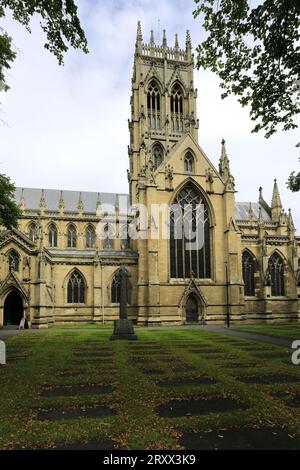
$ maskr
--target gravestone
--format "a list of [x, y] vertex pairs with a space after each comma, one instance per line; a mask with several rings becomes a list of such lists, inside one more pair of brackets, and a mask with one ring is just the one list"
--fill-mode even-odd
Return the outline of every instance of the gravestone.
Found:
[[5, 365], [6, 363], [6, 346], [4, 341], [0, 341], [0, 365]]
[[135, 335], [132, 320], [127, 319], [127, 301], [128, 281], [129, 275], [127, 271], [124, 266], [121, 266], [119, 273], [120, 279], [120, 309], [119, 314], [120, 318], [114, 321], [114, 331], [112, 336], [111, 334], [110, 340], [124, 339], [131, 340], [137, 340], [137, 335]]

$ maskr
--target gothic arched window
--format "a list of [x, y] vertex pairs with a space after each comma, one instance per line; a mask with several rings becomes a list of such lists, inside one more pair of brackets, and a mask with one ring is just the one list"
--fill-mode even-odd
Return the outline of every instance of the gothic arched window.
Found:
[[172, 90], [171, 95], [170, 107], [171, 109], [171, 115], [172, 129], [175, 131], [183, 131], [183, 95], [182, 90], [179, 84], [175, 84]]
[[189, 152], [185, 155], [184, 162], [184, 171], [189, 173], [193, 171], [193, 157], [191, 153]]
[[104, 228], [104, 234], [103, 247], [106, 249], [112, 249], [113, 247], [113, 230], [111, 226], [110, 225], [106, 225]]
[[[111, 302], [114, 303], [120, 303], [121, 283], [121, 277], [119, 269], [114, 276], [112, 281], [111, 288]], [[128, 280], [127, 281], [127, 290], [126, 288], [127, 296], [127, 303], [130, 303], [130, 284]]]
[[49, 232], [48, 236], [49, 246], [52, 247], [57, 247], [57, 229], [55, 225], [56, 224], [50, 224], [49, 228]]
[[70, 303], [84, 303], [85, 301], [85, 284], [84, 279], [80, 272], [78, 271], [74, 271], [71, 275], [68, 282], [67, 289], [67, 302]]
[[29, 224], [28, 235], [31, 241], [35, 243], [37, 238], [37, 225], [34, 223]]
[[89, 248], [94, 248], [95, 246], [95, 231], [93, 226], [89, 225], [86, 230], [86, 247]]
[[131, 248], [130, 247], [130, 240], [129, 229], [128, 225], [123, 225], [120, 231], [121, 248], [122, 250]]
[[255, 294], [255, 279], [254, 275], [255, 271], [255, 260], [252, 255], [248, 252], [246, 251], [243, 253], [242, 260], [243, 277], [244, 283], [244, 295], [247, 296], [254, 296]]
[[153, 148], [153, 165], [155, 170], [157, 169], [162, 162], [164, 157], [163, 156], [163, 150], [160, 144], [155, 144]]
[[147, 106], [148, 126], [149, 128], [160, 129], [161, 125], [161, 114], [160, 116], [161, 108], [161, 101], [160, 94], [158, 86], [154, 80], [150, 84], [148, 88], [147, 97]]
[[[187, 183], [177, 195], [172, 205], [170, 217], [170, 256], [171, 278], [189, 278], [193, 277], [200, 278], [211, 278], [211, 261], [210, 232], [209, 211], [205, 200], [199, 190], [191, 183]], [[199, 234], [197, 238], [195, 234]]]
[[76, 227], [72, 224], [71, 223], [68, 227], [68, 247], [75, 248], [77, 244], [77, 232]]
[[8, 257], [9, 271], [18, 272], [19, 270], [19, 266], [20, 258], [18, 254], [15, 250], [11, 250], [8, 255]]
[[270, 275], [271, 285], [271, 296], [284, 296], [285, 291], [284, 286], [284, 262], [282, 258], [279, 254], [275, 252], [270, 258], [268, 265]]

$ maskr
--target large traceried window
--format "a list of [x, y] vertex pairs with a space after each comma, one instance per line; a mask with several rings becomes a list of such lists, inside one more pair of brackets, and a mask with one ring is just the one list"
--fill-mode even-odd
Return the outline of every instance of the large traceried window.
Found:
[[153, 80], [150, 84], [148, 88], [147, 97], [147, 109], [148, 123], [148, 127], [154, 129], [160, 129], [161, 125], [161, 100], [159, 88], [156, 82]]
[[170, 107], [171, 109], [171, 118], [172, 130], [175, 131], [183, 131], [183, 95], [182, 90], [179, 84], [175, 84], [175, 85], [172, 90], [171, 95]]
[[18, 254], [15, 250], [11, 250], [8, 255], [8, 259], [9, 271], [16, 272], [20, 271], [19, 270], [19, 268], [20, 258]]
[[[172, 278], [189, 278], [193, 277], [200, 278], [211, 278], [211, 261], [210, 230], [209, 213], [206, 201], [196, 186], [191, 183], [187, 183], [177, 195], [172, 205], [181, 208], [180, 214], [172, 208], [170, 216], [170, 268]], [[203, 228], [204, 242], [202, 248], [198, 249], [193, 242], [193, 238], [190, 233], [185, 233], [184, 223], [187, 206], [190, 210], [191, 221], [189, 225], [189, 230], [196, 232], [197, 223], [204, 223]], [[197, 208], [200, 204], [203, 209], [201, 216], [202, 222], [197, 219], [199, 214]]]
[[89, 248], [94, 248], [95, 246], [95, 231], [93, 226], [89, 225], [86, 230], [86, 247]]
[[70, 303], [84, 303], [85, 301], [85, 286], [84, 279], [80, 272], [79, 271], [75, 271], [71, 274], [67, 287], [67, 302]]
[[49, 232], [48, 236], [49, 246], [52, 247], [57, 247], [57, 229], [55, 225], [56, 224], [50, 224], [49, 228]]
[[77, 232], [76, 227], [72, 224], [71, 223], [68, 227], [68, 247], [75, 248], [77, 245]]
[[284, 262], [282, 258], [279, 254], [275, 252], [270, 258], [268, 265], [270, 275], [271, 287], [271, 296], [285, 296], [284, 279]]
[[251, 254], [247, 251], [243, 252], [242, 261], [243, 276], [244, 284], [244, 295], [247, 296], [254, 296], [255, 294], [255, 260]]

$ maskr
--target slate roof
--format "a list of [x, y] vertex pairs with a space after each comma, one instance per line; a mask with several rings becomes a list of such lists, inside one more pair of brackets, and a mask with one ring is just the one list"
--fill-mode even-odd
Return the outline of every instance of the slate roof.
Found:
[[[235, 205], [235, 214], [236, 220], [248, 220], [249, 216], [249, 210], [250, 202], [236, 202]], [[258, 203], [255, 203], [251, 202], [251, 205], [254, 219], [258, 219], [259, 215], [259, 207], [261, 206], [262, 210], [262, 216], [264, 221], [271, 222], [271, 218], [266, 209]]]
[[[82, 191], [81, 196], [83, 204], [83, 213], [96, 214], [96, 210], [98, 197], [100, 197], [101, 204], [104, 211], [106, 210], [105, 205], [115, 206], [117, 198], [118, 199], [120, 211], [121, 214], [126, 214], [129, 207], [129, 194], [124, 194], [96, 192], [90, 192]], [[42, 192], [42, 189], [38, 188], [23, 188], [23, 197], [24, 195], [26, 209], [38, 211]], [[46, 203], [46, 210], [55, 212], [59, 210], [59, 202], [61, 195], [61, 190], [55, 189], [44, 189], [44, 195]], [[62, 193], [65, 206], [65, 212], [72, 212], [76, 213], [78, 210], [77, 208], [80, 195], [80, 191], [63, 190]], [[248, 220], [249, 214], [249, 202], [236, 202], [235, 207], [235, 216], [237, 220]], [[259, 203], [251, 203], [254, 217], [256, 220], [259, 215]], [[271, 221], [271, 218], [267, 211], [262, 206], [262, 216], [265, 221]], [[16, 202], [19, 203], [22, 191], [22, 188], [16, 188], [15, 197]]]
[[[81, 191], [81, 198], [83, 203], [83, 213], [96, 214], [97, 200], [99, 195], [103, 211], [106, 211], [105, 205], [115, 206], [117, 198], [119, 203], [120, 213], [123, 214], [127, 213], [127, 206], [129, 206], [129, 198], [128, 194], [102, 193]], [[40, 199], [43, 189], [35, 188], [16, 188], [15, 197], [16, 202], [19, 203], [22, 192], [23, 189], [23, 194], [25, 201], [25, 208], [31, 210], [39, 210]], [[78, 212], [77, 208], [80, 195], [80, 191], [63, 190], [62, 194], [64, 202], [64, 208], [65, 212]], [[44, 196], [46, 203], [46, 211], [59, 211], [59, 202], [61, 195], [61, 191], [56, 189], [44, 189]]]

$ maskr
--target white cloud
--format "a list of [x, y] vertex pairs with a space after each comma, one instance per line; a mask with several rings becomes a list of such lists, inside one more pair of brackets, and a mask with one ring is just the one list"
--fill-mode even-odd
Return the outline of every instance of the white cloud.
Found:
[[[129, 141], [127, 120], [130, 116], [129, 100], [137, 19], [142, 21], [144, 39], [149, 40], [150, 29], [154, 30], [156, 37], [162, 36], [162, 29], [167, 29], [168, 44], [173, 44], [175, 32], [179, 33], [180, 43], [184, 42], [186, 29], [190, 29], [194, 46], [203, 36], [199, 20], [194, 20], [192, 15], [195, 5], [193, 0], [162, 0], [158, 3], [150, 0], [112, 0], [108, 2], [79, 0], [79, 14], [88, 38], [90, 54], [85, 55], [79, 51], [70, 50], [66, 56], [64, 67], [59, 67], [55, 58], [43, 48], [44, 38], [37, 19], [32, 22], [32, 35], [28, 34], [23, 27], [8, 18], [1, 23], [13, 37], [15, 45], [21, 51], [10, 73], [9, 79], [12, 89], [6, 94], [1, 93], [2, 111], [1, 117], [9, 124], [0, 126], [1, 155], [0, 160], [0, 171], [9, 174], [18, 186], [23, 186], [124, 192], [128, 190], [126, 172], [128, 166], [127, 145]], [[241, 109], [235, 98], [221, 100], [217, 77], [207, 71], [195, 71], [195, 82], [199, 92], [198, 105], [198, 116], [200, 120], [199, 141], [214, 164], [218, 162], [221, 138], [226, 138], [227, 149], [238, 190], [237, 200], [257, 200], [259, 185], [263, 186], [266, 199], [270, 201], [274, 177], [277, 178], [285, 208], [292, 207], [296, 226], [300, 230], [299, 194], [288, 191], [285, 183], [290, 172], [297, 168], [299, 152], [294, 146], [299, 140], [299, 132], [280, 133], [266, 141], [262, 135], [251, 134], [252, 125], [246, 109]]]

